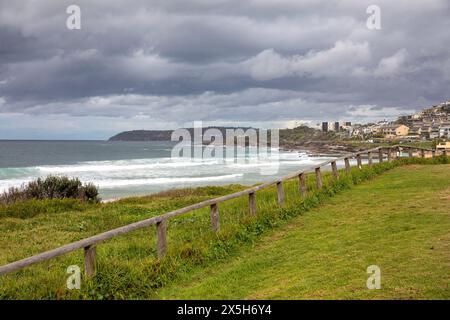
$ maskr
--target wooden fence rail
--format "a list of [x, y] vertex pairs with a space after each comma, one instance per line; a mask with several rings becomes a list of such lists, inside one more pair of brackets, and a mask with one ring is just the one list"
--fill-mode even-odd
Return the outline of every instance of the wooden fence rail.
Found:
[[[397, 145], [386, 147], [379, 147], [364, 151], [345, 155], [345, 156], [324, 162], [266, 183], [234, 193], [216, 198], [207, 200], [154, 217], [143, 220], [104, 232], [48, 251], [20, 260], [1, 266], [0, 267], [0, 275], [6, 274], [43, 261], [49, 260], [54, 258], [79, 249], [84, 249], [85, 273], [87, 277], [92, 277], [95, 273], [96, 248], [98, 243], [102, 242], [117, 236], [154, 225], [156, 226], [157, 244], [157, 255], [159, 259], [163, 258], [167, 251], [167, 220], [190, 212], [201, 208], [210, 207], [211, 225], [213, 231], [218, 231], [220, 227], [219, 210], [219, 204], [226, 201], [248, 195], [249, 211], [250, 215], [256, 215], [257, 211], [256, 202], [256, 197], [257, 191], [276, 185], [278, 203], [281, 205], [285, 202], [285, 196], [282, 182], [294, 178], [299, 178], [299, 195], [303, 197], [307, 196], [306, 179], [306, 174], [310, 172], [315, 172], [317, 189], [321, 189], [323, 185], [321, 169], [326, 166], [331, 165], [331, 171], [334, 179], [339, 179], [339, 175], [337, 165], [337, 161], [344, 161], [345, 167], [345, 173], [349, 175], [351, 167], [350, 159], [355, 158], [357, 162], [357, 167], [362, 169], [362, 155], [367, 153], [368, 164], [372, 165], [372, 154], [378, 152], [378, 159], [380, 163], [383, 161], [384, 154], [386, 153], [387, 162], [392, 160], [392, 151], [397, 150], [399, 157], [401, 151], [407, 150], [409, 158], [413, 156], [413, 150], [420, 151], [420, 156], [424, 157], [427, 152], [431, 153], [434, 158], [438, 151], [430, 149]], [[445, 149], [441, 154], [446, 155]]]

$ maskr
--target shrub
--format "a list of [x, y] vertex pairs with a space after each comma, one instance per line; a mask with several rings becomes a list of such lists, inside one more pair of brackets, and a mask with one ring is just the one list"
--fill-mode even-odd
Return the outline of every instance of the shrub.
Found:
[[40, 178], [23, 185], [20, 188], [12, 187], [0, 195], [0, 204], [5, 205], [10, 205], [19, 202], [32, 199], [42, 200], [45, 199], [77, 199], [88, 202], [99, 202], [98, 191], [97, 187], [91, 183], [86, 184], [82, 184], [78, 178], [73, 178], [54, 176], [49, 176], [44, 179]]
[[82, 186], [80, 190], [81, 192], [81, 194], [82, 200], [86, 201], [99, 202], [99, 200], [100, 200], [98, 196], [99, 194], [98, 189], [94, 184], [90, 183], [87, 184]]

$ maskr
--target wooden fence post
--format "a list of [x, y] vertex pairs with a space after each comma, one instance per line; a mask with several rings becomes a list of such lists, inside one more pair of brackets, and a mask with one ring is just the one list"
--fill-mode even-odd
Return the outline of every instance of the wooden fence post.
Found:
[[443, 151], [443, 156], [446, 157], [447, 155], [447, 151], [445, 148]]
[[212, 230], [216, 232], [220, 229], [219, 215], [219, 211], [218, 204], [216, 203], [212, 204], [211, 203], [210, 210], [211, 222]]
[[299, 192], [301, 196], [305, 197], [307, 193], [306, 184], [306, 177], [305, 173], [300, 173], [298, 177], [299, 179]]
[[372, 158], [372, 152], [368, 152], [368, 163], [369, 167], [372, 166], [373, 163]]
[[339, 175], [336, 162], [334, 160], [332, 163], [331, 161], [332, 173], [335, 179], [339, 179]]
[[95, 273], [95, 269], [96, 251], [96, 247], [95, 245], [91, 245], [84, 248], [84, 257], [85, 273], [88, 278], [91, 278]]
[[319, 190], [322, 189], [323, 185], [321, 173], [321, 171], [320, 167], [316, 167], [318, 168], [315, 168], [316, 179], [316, 183], [317, 187]]
[[391, 148], [387, 148], [387, 162], [390, 162], [392, 158], [392, 150]]
[[278, 181], [277, 184], [277, 194], [278, 202], [279, 204], [283, 204], [285, 200], [284, 190], [283, 189], [283, 185], [282, 181]]
[[350, 174], [350, 170], [351, 170], [349, 158], [346, 157], [344, 160], [345, 164], [345, 168], [346, 174]]
[[167, 221], [163, 220], [161, 221], [156, 223], [157, 241], [157, 255], [158, 259], [162, 259], [165, 255], [167, 250], [167, 246], [166, 227], [166, 222]]
[[253, 192], [249, 193], [249, 210], [251, 215], [256, 215], [257, 211], [256, 202], [256, 192]]
[[425, 150], [423, 149], [421, 149], [421, 158], [425, 158]]
[[432, 158], [435, 158], [436, 157], [436, 153], [435, 150], [432, 150]]
[[413, 157], [413, 150], [410, 146], [408, 149], [408, 157]]
[[362, 163], [361, 154], [357, 154], [356, 156], [357, 160], [357, 165], [360, 170], [362, 167]]
[[[378, 149], [379, 159], [379, 163], [382, 163], [383, 161], [383, 152], [382, 148], [380, 148]], [[389, 153], [389, 148], [388, 151]]]

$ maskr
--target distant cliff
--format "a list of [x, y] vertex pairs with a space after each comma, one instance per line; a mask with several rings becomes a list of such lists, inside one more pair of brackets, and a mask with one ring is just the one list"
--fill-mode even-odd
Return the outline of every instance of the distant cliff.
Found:
[[[108, 139], [108, 141], [171, 141], [171, 135], [174, 130], [135, 130], [131, 131], [125, 131], [118, 134]], [[235, 130], [240, 129], [246, 130], [251, 128], [249, 127], [206, 127], [201, 129], [203, 129], [203, 134], [207, 130], [212, 128], [217, 129], [221, 131], [224, 138], [227, 129], [231, 129]], [[186, 129], [190, 132], [192, 137], [194, 136], [193, 132], [195, 132], [193, 128]]]
[[[328, 154], [334, 154], [354, 151], [351, 145], [346, 144], [342, 144], [338, 136], [332, 132], [325, 132], [304, 126], [300, 126], [293, 129], [280, 129], [279, 134], [279, 145], [285, 149], [295, 149], [308, 150], [313, 153]], [[135, 130], [122, 132], [110, 138], [109, 141], [171, 141], [171, 135], [174, 130]], [[209, 127], [203, 128], [203, 132], [208, 129], [212, 128], [217, 129], [222, 132], [224, 138], [227, 129], [242, 129], [245, 131], [250, 127]], [[188, 128], [188, 130], [193, 138], [193, 128]], [[267, 142], [270, 144], [270, 130]], [[207, 143], [211, 142], [204, 139], [203, 142]]]
[[108, 141], [171, 141], [171, 136], [172, 130], [135, 130], [129, 131], [122, 132], [108, 139]]

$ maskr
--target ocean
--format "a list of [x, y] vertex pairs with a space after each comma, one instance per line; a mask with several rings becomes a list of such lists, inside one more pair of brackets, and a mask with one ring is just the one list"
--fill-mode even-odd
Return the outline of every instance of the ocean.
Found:
[[211, 185], [238, 184], [251, 185], [272, 179], [326, 160], [326, 157], [311, 157], [306, 152], [296, 151], [291, 152], [280, 151], [277, 156], [273, 154], [261, 155], [247, 149], [245, 153], [238, 153], [233, 158], [224, 160], [212, 158], [201, 159], [179, 158], [171, 159], [171, 152], [176, 142], [120, 142], [98, 141], [22, 141], [2, 140], [0, 144], [0, 193], [12, 186], [19, 186], [40, 177], [51, 175], [62, 175], [79, 178], [83, 182], [91, 182], [98, 186], [102, 200], [109, 200], [138, 195], [144, 195], [175, 188], [202, 186]]

